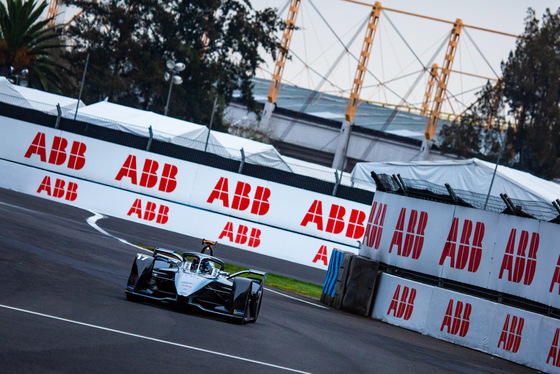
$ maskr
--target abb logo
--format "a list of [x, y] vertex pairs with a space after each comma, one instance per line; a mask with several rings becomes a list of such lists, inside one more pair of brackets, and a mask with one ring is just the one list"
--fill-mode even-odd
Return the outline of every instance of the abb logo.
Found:
[[135, 155], [129, 155], [114, 180], [120, 181], [125, 177], [129, 178], [131, 183], [142, 187], [151, 188], [155, 187], [159, 182], [158, 190], [160, 191], [169, 193], [175, 190], [177, 184], [176, 175], [178, 171], [176, 165], [164, 164], [161, 174], [161, 179], [157, 174], [159, 167], [158, 161], [147, 159], [144, 162], [139, 183], [138, 182], [137, 159]]
[[261, 241], [260, 238], [261, 230], [256, 228], [252, 228], [250, 232], [248, 227], [240, 224], [235, 232], [233, 222], [228, 222], [220, 234], [219, 239], [221, 239], [225, 237], [228, 238], [230, 242], [240, 244], [246, 244], [250, 247], [255, 248], [259, 246]]
[[360, 239], [364, 234], [365, 230], [364, 223], [366, 216], [364, 212], [354, 209], [351, 210], [347, 226], [345, 222], [346, 209], [342, 206], [334, 204], [331, 206], [325, 229], [323, 227], [323, 205], [321, 200], [315, 200], [304, 217], [300, 225], [305, 227], [310, 223], [314, 223], [319, 231], [325, 231], [329, 233], [338, 234], [343, 233], [345, 226], [346, 228], [345, 236], [353, 239]]
[[473, 222], [470, 220], [464, 220], [462, 227], [460, 240], [458, 243], [459, 219], [454, 218], [438, 265], [443, 265], [448, 256], [450, 259], [450, 267], [463, 270], [468, 262], [468, 272], [476, 272], [480, 264], [482, 252], [482, 241], [484, 236], [485, 228], [484, 223], [480, 222], [476, 222], [473, 233]]
[[73, 182], [69, 182], [66, 184], [65, 180], [57, 179], [55, 180], [54, 187], [51, 186], [51, 180], [49, 176], [45, 176], [42, 181], [36, 193], [39, 193], [45, 191], [47, 195], [52, 197], [59, 198], [63, 198], [68, 201], [72, 201], [76, 200], [77, 196], [77, 191], [78, 185]]
[[397, 246], [397, 254], [404, 257], [408, 257], [412, 254], [412, 259], [418, 259], [421, 253], [424, 241], [424, 233], [428, 219], [428, 213], [411, 209], [407, 219], [407, 208], [402, 208], [395, 228], [389, 251], [390, 254], [394, 246]]
[[327, 248], [325, 245], [321, 245], [312, 262], [316, 264], [319, 260], [320, 261], [326, 266], [328, 266]]
[[387, 205], [382, 203], [374, 202], [371, 209], [365, 233], [364, 243], [370, 248], [379, 249], [380, 242], [382, 234]]
[[[86, 160], [84, 154], [86, 150], [86, 144], [73, 140], [69, 155], [66, 150], [68, 146], [68, 140], [67, 140], [58, 136], [54, 136], [48, 160], [48, 163], [55, 165], [63, 165], [68, 158], [67, 168], [75, 170], [79, 170], [83, 168]], [[25, 158], [31, 158], [31, 156], [35, 154], [39, 156], [41, 162], [47, 162], [47, 151], [46, 147], [45, 134], [41, 132], [38, 132], [25, 154]]]
[[558, 292], [560, 296], [560, 255], [557, 261], [557, 262], [557, 263], [552, 279], [550, 287], [549, 292], [552, 292], [556, 283], [557, 285], [558, 283], [559, 287]]
[[401, 285], [399, 284], [396, 289], [394, 295], [387, 312], [387, 315], [390, 315], [392, 311], [394, 317], [398, 318], [402, 318], [405, 320], [409, 320], [411, 316], [413, 311], [415, 298], [417, 293], [416, 289], [404, 286], [401, 294]]
[[550, 362], [553, 366], [557, 367], [560, 367], [560, 355], [559, 342], [560, 328], [557, 328], [548, 354], [546, 363], [549, 364]]
[[498, 344], [498, 349], [502, 344], [502, 349], [516, 354], [519, 349], [521, 341], [522, 336], [522, 332], [524, 325], [524, 318], [513, 315], [508, 314], [506, 318]]
[[158, 209], [157, 204], [149, 201], [146, 204], [144, 210], [142, 207], [142, 203], [141, 199], [136, 199], [132, 206], [126, 215], [130, 216], [134, 214], [140, 219], [147, 221], [152, 221], [155, 219], [157, 224], [163, 224], [167, 223], [168, 219], [169, 207], [164, 205], [160, 205]]
[[453, 299], [450, 299], [440, 330], [440, 331], [444, 331], [444, 328], [446, 328], [446, 332], [450, 334], [455, 335], [459, 334], [460, 337], [465, 337], [468, 332], [470, 323], [470, 316], [472, 309], [472, 305], [469, 303], [465, 303], [458, 301], [454, 304]]
[[502, 279], [504, 271], [508, 271], [508, 281], [518, 283], [523, 279], [525, 285], [529, 285], [532, 283], [535, 273], [537, 261], [536, 259], [539, 243], [539, 233], [532, 233], [530, 245], [527, 254], [527, 246], [529, 243], [529, 233], [522, 229], [517, 248], [517, 254], [515, 255], [516, 236], [517, 230], [513, 228], [510, 234], [499, 274], [499, 278]]
[[[269, 199], [272, 192], [267, 188], [259, 186], [255, 189], [254, 197], [252, 199], [249, 195], [251, 191], [251, 186], [247, 183], [238, 181], [236, 185], [234, 194], [231, 202], [231, 208], [235, 210], [244, 211], [251, 207], [250, 213], [257, 215], [265, 215], [270, 209]], [[228, 178], [221, 177], [211, 193], [207, 201], [209, 203], [213, 203], [215, 199], [221, 200], [224, 207], [228, 208], [230, 207], [229, 203], [230, 199], [229, 195]]]

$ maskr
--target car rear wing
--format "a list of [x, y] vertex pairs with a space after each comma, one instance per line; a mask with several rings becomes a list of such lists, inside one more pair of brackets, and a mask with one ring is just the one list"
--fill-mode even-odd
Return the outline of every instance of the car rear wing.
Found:
[[[266, 280], [267, 276], [267, 272], [257, 271], [259, 270], [248, 269], [250, 270], [245, 270], [234, 273], [228, 276], [228, 280], [239, 276], [246, 275], [248, 275], [246, 277], [254, 280], [261, 281], [258, 283], [264, 284]], [[259, 276], [260, 278], [251, 277], [250, 275], [254, 275], [252, 274]]]
[[156, 258], [159, 256], [168, 259], [178, 260], [182, 262], [183, 260], [182, 255], [172, 250], [170, 250], [162, 248], [156, 248], [153, 252], [153, 257]]

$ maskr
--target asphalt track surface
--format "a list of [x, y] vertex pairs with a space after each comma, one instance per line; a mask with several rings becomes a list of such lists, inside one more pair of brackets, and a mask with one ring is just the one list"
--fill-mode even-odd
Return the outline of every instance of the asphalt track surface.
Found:
[[[218, 318], [182, 312], [164, 305], [127, 302], [124, 296], [124, 288], [133, 259], [138, 249], [114, 238], [181, 249], [191, 244], [199, 248], [200, 238], [191, 238], [111, 218], [98, 220], [97, 225], [115, 237], [103, 234], [86, 222], [94, 213], [0, 188], [0, 373], [165, 373], [201, 372], [226, 373], [278, 373], [287, 372], [344, 373], [527, 373], [535, 371], [507, 361], [366, 318], [323, 307], [312, 299], [297, 300], [268, 290], [265, 294], [259, 320], [254, 324], [239, 326]], [[262, 265], [266, 270], [286, 268], [286, 263], [223, 247], [224, 256], [242, 265]], [[311, 271], [302, 278], [314, 279], [325, 275]], [[303, 271], [295, 266], [281, 272]]]

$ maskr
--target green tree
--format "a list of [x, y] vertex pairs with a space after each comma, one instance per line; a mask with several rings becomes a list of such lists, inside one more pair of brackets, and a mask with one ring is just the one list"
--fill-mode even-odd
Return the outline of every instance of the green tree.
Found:
[[[107, 98], [112, 102], [162, 113], [166, 103], [169, 85], [163, 78], [166, 71], [166, 59], [172, 59], [186, 64], [186, 69], [180, 73], [184, 83], [173, 87], [169, 115], [205, 125], [209, 122], [215, 98], [218, 94], [218, 114], [214, 118], [214, 125], [218, 127], [221, 123], [220, 113], [232, 97], [234, 90], [240, 90], [245, 101], [252, 109], [256, 106], [251, 91], [251, 80], [263, 59], [261, 53], [276, 54], [279, 44], [273, 35], [284, 27], [273, 9], [255, 11], [248, 0], [193, 0], [189, 1], [117, 0], [95, 2], [80, 0], [70, 2], [84, 10], [67, 28], [67, 35], [74, 45], [66, 57], [70, 61], [74, 78], [81, 75], [87, 52], [90, 57], [83, 99], [87, 104]], [[73, 87], [74, 92], [67, 92], [75, 95], [77, 88]]]
[[28, 72], [26, 78], [30, 86], [45, 90], [58, 91], [59, 85], [59, 76], [57, 72], [61, 66], [53, 59], [49, 57], [61, 47], [56, 27], [48, 27], [49, 19], [40, 20], [41, 15], [48, 5], [45, 0], [39, 4], [33, 0], [22, 1], [18, 0], [7, 0], [5, 5], [0, 2], [0, 74], [5, 76], [15, 81], [21, 79], [22, 73]]
[[[515, 50], [510, 53], [508, 60], [502, 63], [502, 78], [499, 84], [493, 87], [488, 85], [479, 94], [477, 102], [461, 120], [461, 124], [446, 128], [442, 126], [441, 137], [441, 148], [445, 151], [452, 151], [462, 156], [469, 155], [493, 160], [499, 150], [503, 151], [503, 160], [515, 166], [546, 178], [560, 177], [560, 8], [554, 13], [547, 9], [541, 21], [537, 19], [533, 10], [528, 10], [524, 32], [517, 41]], [[515, 122], [504, 131], [480, 130], [486, 126], [490, 118], [496, 118], [497, 123], [504, 123], [506, 118], [497, 115], [507, 111], [508, 118]]]
[[509, 134], [508, 139], [510, 146], [519, 156], [519, 165], [543, 177], [560, 177], [560, 17], [560, 7], [554, 14], [547, 10], [543, 16], [542, 22], [537, 19], [533, 10], [529, 9], [524, 32], [517, 42], [515, 51], [511, 53], [508, 59], [502, 66], [504, 85], [504, 96], [511, 109], [511, 113], [516, 119], [516, 131]]
[[500, 153], [503, 134], [501, 134], [500, 125], [504, 123], [503, 112], [504, 103], [503, 96], [503, 85], [501, 81], [497, 84], [491, 85], [489, 81], [484, 88], [478, 95], [478, 99], [465, 114], [461, 117], [459, 122], [454, 122], [448, 125], [444, 124], [438, 135], [440, 144], [441, 151], [445, 153], [451, 152], [461, 157], [477, 157], [495, 161], [498, 151]]

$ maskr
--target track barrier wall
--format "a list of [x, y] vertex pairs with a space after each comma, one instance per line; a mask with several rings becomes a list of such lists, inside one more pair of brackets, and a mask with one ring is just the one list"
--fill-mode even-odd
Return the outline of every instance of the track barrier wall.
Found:
[[560, 308], [560, 226], [554, 223], [413, 198], [377, 191], [369, 216], [364, 241], [360, 249], [360, 255], [388, 265], [416, 272], [534, 301], [555, 308]]
[[182, 160], [71, 133], [11, 118], [0, 116], [0, 133], [10, 135], [0, 137], [0, 186], [109, 215], [197, 237], [213, 238], [231, 246], [326, 270], [330, 254], [335, 248], [357, 254], [357, 242], [362, 239], [365, 228], [368, 205]]
[[373, 318], [443, 340], [481, 351], [546, 372], [560, 373], [560, 320], [474, 297], [383, 273], [380, 278], [379, 285], [372, 316]]

